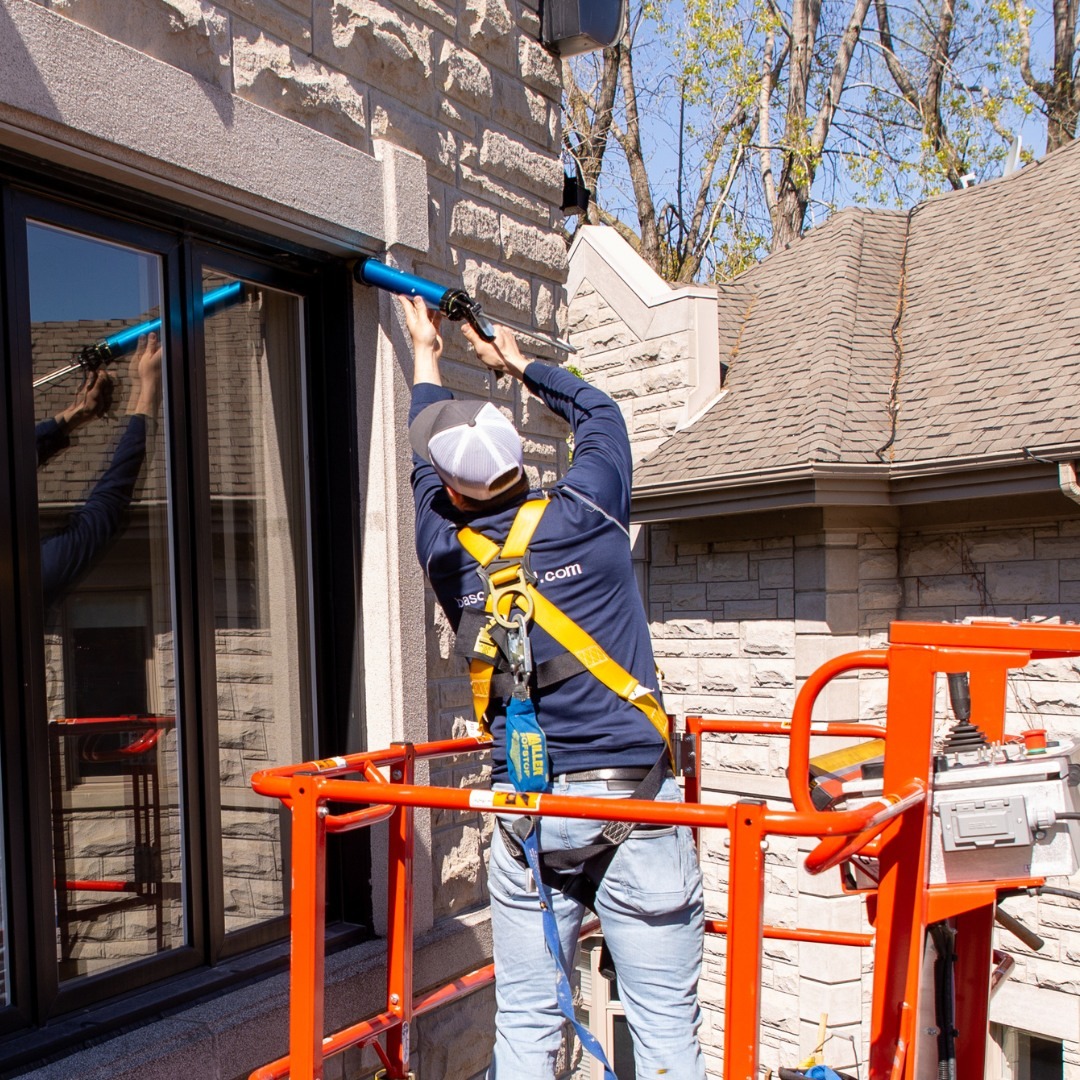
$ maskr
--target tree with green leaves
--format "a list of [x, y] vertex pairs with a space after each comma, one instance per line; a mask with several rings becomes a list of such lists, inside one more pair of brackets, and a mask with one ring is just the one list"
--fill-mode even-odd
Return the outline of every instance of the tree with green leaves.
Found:
[[[1000, 0], [988, 11], [970, 0], [652, 0], [633, 6], [626, 32], [614, 48], [566, 65], [565, 146], [595, 196], [587, 221], [615, 226], [661, 275], [674, 282], [729, 278], [770, 250], [784, 246], [839, 206], [863, 201], [906, 207], [931, 193], [986, 178], [998, 171], [1030, 97], [1020, 78], [1024, 21], [1007, 8], [1021, 0]], [[1079, 0], [1053, 0], [1059, 7]]]
[[[1024, 82], [1041, 103], [1047, 121], [1047, 152], [1051, 151], [1075, 139], [1080, 118], [1080, 50], [1077, 37], [1078, 0], [1053, 0], [1049, 13], [1045, 2], [1029, 7], [1020, 0], [1002, 0], [995, 7], [998, 17], [1012, 28], [1012, 36], [1016, 43], [1020, 69]], [[1045, 66], [1050, 69], [1045, 76], [1036, 75], [1033, 65], [1032, 28], [1037, 22], [1043, 24], [1052, 38], [1052, 55]]]
[[[697, 1], [682, 5], [647, 4], [635, 7], [621, 41], [601, 55], [582, 58], [566, 68], [565, 144], [587, 187], [598, 194], [588, 211], [588, 221], [614, 226], [660, 274], [673, 281], [691, 281], [721, 265], [735, 269], [759, 248], [763, 239], [749, 224], [751, 216], [736, 210], [741, 192], [737, 191], [757, 122], [757, 58], [752, 27], [765, 16], [763, 0]], [[602, 185], [615, 170], [603, 171], [612, 144], [619, 149], [621, 169], [616, 180]], [[664, 131], [667, 142], [660, 148], [648, 142], [645, 127]]]

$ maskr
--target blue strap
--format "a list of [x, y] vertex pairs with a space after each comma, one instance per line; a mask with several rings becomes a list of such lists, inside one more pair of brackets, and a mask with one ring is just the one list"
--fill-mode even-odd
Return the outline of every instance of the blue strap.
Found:
[[555, 961], [556, 971], [557, 1002], [562, 1013], [572, 1024], [583, 1046], [604, 1068], [604, 1080], [618, 1080], [605, 1055], [602, 1047], [593, 1034], [579, 1022], [575, 1014], [567, 961], [563, 954], [557, 922], [552, 908], [550, 892], [542, 881], [535, 827], [520, 841], [535, 882], [542, 911], [545, 940], [549, 952]]

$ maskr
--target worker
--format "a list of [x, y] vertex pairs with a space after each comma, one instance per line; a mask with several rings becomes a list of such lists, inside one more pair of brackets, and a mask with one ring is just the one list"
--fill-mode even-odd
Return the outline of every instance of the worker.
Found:
[[[633, 570], [628, 530], [632, 463], [625, 423], [613, 399], [562, 368], [525, 360], [512, 334], [502, 326], [489, 344], [468, 324], [461, 328], [485, 368], [520, 381], [572, 428], [574, 452], [568, 474], [545, 493], [530, 492], [518, 431], [492, 402], [457, 400], [440, 383], [440, 323], [419, 298], [401, 298], [415, 357], [410, 420], [418, 557], [441, 606], [467, 652], [488, 598], [478, 561], [463, 545], [463, 532], [501, 546], [525, 503], [547, 499], [528, 546], [530, 576], [540, 591], [622, 668], [662, 716], [648, 626]], [[556, 991], [560, 973], [572, 965], [587, 900], [600, 918], [633, 1042], [637, 1077], [689, 1080], [706, 1077], [698, 1039], [700, 1012], [697, 995], [703, 947], [703, 896], [695, 848], [688, 828], [640, 826], [618, 845], [601, 838], [605, 822], [503, 814], [493, 835], [488, 873], [496, 980], [496, 1035], [489, 1080], [549, 1080], [554, 1074], [565, 1022]], [[508, 701], [524, 698], [540, 729], [548, 777], [544, 788], [559, 795], [680, 800], [659, 723], [580, 665], [559, 669], [565, 646], [538, 625], [529, 629], [529, 685], [512, 689], [496, 675], [484, 716], [491, 738], [493, 788], [509, 792], [514, 761], [507, 751]], [[543, 861], [542, 876], [556, 883], [549, 896], [563, 956], [561, 966], [545, 943], [544, 915], [535, 879], [523, 855], [521, 823], [527, 823]], [[566, 852], [593, 869], [591, 887], [578, 867], [559, 864]], [[607, 846], [599, 860], [589, 854]]]

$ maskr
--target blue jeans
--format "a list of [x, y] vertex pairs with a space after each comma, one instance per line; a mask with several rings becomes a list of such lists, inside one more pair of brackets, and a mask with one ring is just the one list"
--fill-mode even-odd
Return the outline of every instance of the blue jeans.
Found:
[[[705, 1069], [697, 1034], [702, 1021], [697, 996], [703, 949], [703, 895], [695, 848], [688, 827], [634, 833], [618, 849], [596, 895], [596, 908], [617, 974], [619, 992], [633, 1040], [638, 1080], [705, 1080]], [[489, 882], [496, 976], [496, 1042], [488, 1080], [552, 1080], [564, 1021], [556, 1002], [556, 966], [546, 948], [537, 893], [526, 869], [513, 859], [498, 828], [490, 846]], [[539, 850], [579, 848], [597, 841], [603, 822], [562, 818], [537, 818]], [[572, 965], [585, 907], [553, 890], [552, 899], [564, 951]], [[609, 791], [604, 780], [555, 784], [555, 794], [625, 799], [631, 792]], [[657, 798], [680, 802], [678, 785], [669, 777]]]

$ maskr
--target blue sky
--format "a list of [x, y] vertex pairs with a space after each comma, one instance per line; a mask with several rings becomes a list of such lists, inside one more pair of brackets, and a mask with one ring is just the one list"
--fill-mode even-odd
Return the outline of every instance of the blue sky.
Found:
[[31, 321], [36, 322], [119, 319], [133, 320], [156, 308], [160, 300], [160, 270], [158, 258], [139, 251], [31, 222], [28, 229], [28, 249], [31, 301]]

